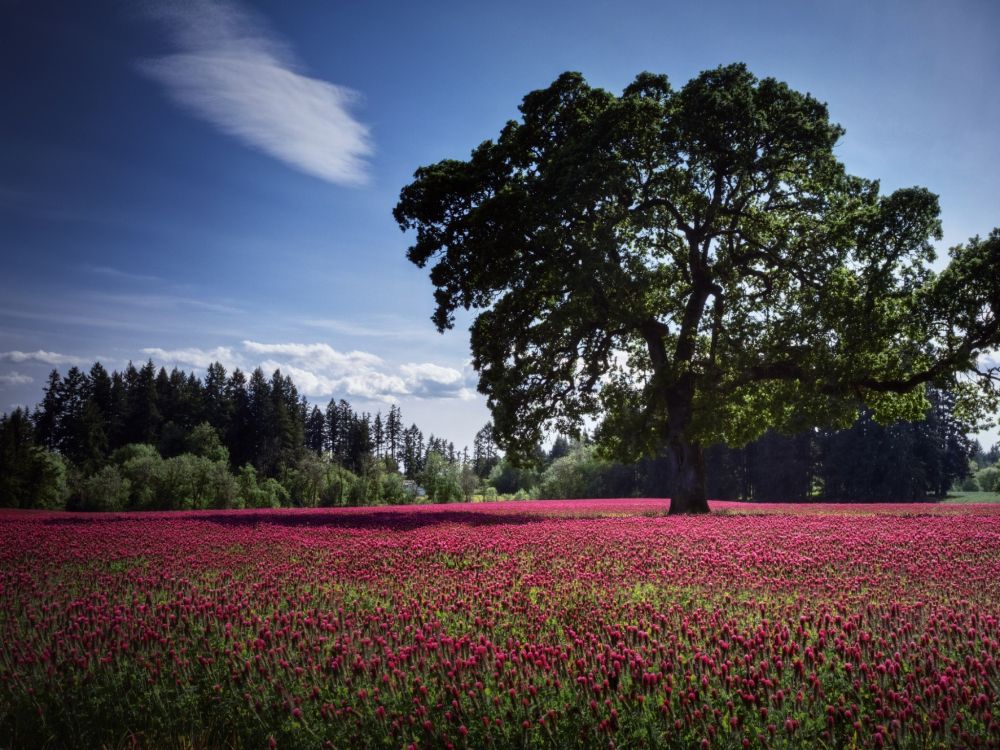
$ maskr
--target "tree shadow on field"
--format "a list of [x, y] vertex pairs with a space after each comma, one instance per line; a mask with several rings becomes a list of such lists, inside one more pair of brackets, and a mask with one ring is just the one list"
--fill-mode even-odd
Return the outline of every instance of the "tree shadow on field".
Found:
[[497, 510], [471, 510], [419, 507], [411, 509], [395, 506], [391, 508], [284, 509], [266, 510], [216, 510], [157, 512], [137, 512], [114, 514], [82, 513], [44, 519], [45, 525], [77, 525], [126, 522], [156, 524], [166, 522], [209, 522], [233, 528], [268, 526], [280, 526], [296, 528], [318, 528], [373, 529], [407, 531], [429, 526], [457, 524], [475, 527], [509, 525], [522, 525], [541, 522], [552, 518], [540, 513], [516, 512]]
[[438, 525], [458, 524], [476, 527], [504, 525], [521, 525], [543, 521], [547, 518], [542, 514], [436, 509], [378, 510], [367, 508], [362, 510], [348, 509], [316, 510], [281, 512], [238, 512], [197, 517], [231, 527], [266, 525], [297, 527], [398, 530], [403, 531]]

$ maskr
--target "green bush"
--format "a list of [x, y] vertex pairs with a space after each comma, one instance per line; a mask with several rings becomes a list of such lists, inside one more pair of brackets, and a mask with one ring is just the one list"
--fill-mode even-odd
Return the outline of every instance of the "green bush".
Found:
[[514, 467], [504, 459], [491, 470], [487, 482], [501, 494], [509, 494], [537, 486], [540, 479], [539, 472], [533, 468], [523, 467]]
[[448, 462], [442, 455], [435, 451], [429, 454], [420, 477], [420, 484], [426, 490], [428, 503], [448, 503], [461, 501], [463, 496], [459, 480], [457, 465]]
[[107, 465], [83, 481], [81, 489], [80, 509], [87, 511], [120, 511], [125, 509], [129, 500], [130, 490], [130, 483], [128, 479], [123, 477], [117, 468], [113, 465]]
[[39, 448], [32, 447], [28, 453], [28, 465], [23, 468], [27, 481], [24, 507], [52, 510], [64, 509], [69, 496], [68, 469], [66, 461], [58, 454]]
[[960, 491], [965, 492], [976, 492], [980, 491], [980, 486], [974, 474], [970, 474], [962, 480], [959, 486]]
[[111, 462], [119, 466], [132, 459], [140, 457], [145, 457], [161, 459], [161, 455], [155, 446], [143, 443], [133, 443], [124, 446], [114, 451], [111, 456]]
[[290, 495], [286, 489], [279, 481], [273, 478], [267, 478], [260, 485], [263, 501], [268, 504], [259, 507], [269, 507], [273, 508], [282, 507], [286, 507], [291, 505], [291, 499]]
[[197, 463], [200, 459], [189, 454], [183, 454], [163, 461], [158, 479], [157, 498], [159, 507], [172, 510], [190, 510], [200, 507], [199, 502], [201, 497], [200, 474]]
[[153, 510], [158, 508], [157, 488], [162, 470], [163, 459], [158, 455], [150, 455], [144, 452], [135, 454], [120, 464], [120, 473], [129, 480], [131, 488], [128, 507], [137, 510]]
[[205, 475], [206, 484], [205, 489], [208, 501], [212, 507], [219, 509], [235, 509], [244, 507], [239, 492], [239, 486], [236, 479], [229, 470], [228, 463], [224, 461], [213, 461], [207, 468]]
[[186, 451], [194, 455], [206, 458], [213, 462], [229, 463], [229, 451], [223, 444], [216, 430], [208, 422], [203, 422], [192, 429], [185, 441]]
[[388, 504], [399, 504], [404, 503], [408, 500], [408, 495], [403, 484], [404, 480], [402, 475], [397, 471], [385, 473], [382, 480], [382, 485], [381, 492], [383, 501]]
[[1000, 492], [1000, 467], [996, 466], [989, 466], [978, 471], [975, 476], [976, 481], [979, 486], [980, 491], [987, 492]]
[[266, 479], [262, 484], [258, 482], [256, 468], [247, 463], [241, 468], [236, 480], [237, 493], [239, 498], [236, 502], [244, 507], [260, 509], [280, 507], [282, 492], [287, 498], [287, 491], [274, 479]]
[[357, 476], [348, 470], [335, 464], [331, 464], [326, 476], [325, 485], [321, 491], [320, 504], [325, 507], [333, 507], [345, 505], [351, 495], [354, 486], [358, 480]]
[[593, 446], [577, 446], [569, 453], [553, 462], [542, 475], [539, 487], [540, 497], [558, 499], [592, 497], [597, 495], [596, 489], [599, 484], [602, 465], [594, 456]]

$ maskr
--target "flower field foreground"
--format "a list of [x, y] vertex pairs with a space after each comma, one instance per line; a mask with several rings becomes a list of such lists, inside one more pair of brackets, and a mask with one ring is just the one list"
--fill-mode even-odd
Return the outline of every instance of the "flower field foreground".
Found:
[[666, 517], [663, 500], [611, 500], [334, 510], [126, 515], [0, 513], [0, 747], [285, 748], [339, 747], [1000, 748], [1000, 506], [754, 506], [719, 503], [711, 517]]

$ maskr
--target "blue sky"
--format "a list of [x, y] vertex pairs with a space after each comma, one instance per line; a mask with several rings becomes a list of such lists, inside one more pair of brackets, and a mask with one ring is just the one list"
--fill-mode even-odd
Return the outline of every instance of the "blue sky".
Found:
[[1000, 6], [994, 0], [746, 3], [734, 2], [389, 3], [168, 0], [143, 2], [0, 0], [0, 409], [38, 402], [48, 369], [99, 360], [114, 368], [145, 359], [198, 371], [215, 358], [230, 367], [282, 367], [314, 402], [346, 397], [359, 409], [376, 411], [398, 402], [406, 419], [464, 446], [489, 417], [468, 361], [467, 317], [442, 337], [431, 326], [432, 290], [425, 273], [404, 260], [408, 242], [390, 216], [396, 197], [417, 167], [446, 157], [464, 158], [477, 143], [495, 136], [527, 91], [546, 86], [564, 70], [580, 70], [590, 82], [619, 92], [640, 70], [666, 73], [677, 86], [707, 67], [744, 60], [756, 75], [776, 77], [827, 102], [832, 118], [848, 130], [837, 151], [851, 172], [881, 179], [884, 190], [922, 184], [941, 196], [945, 248], [1000, 225], [1000, 96]]

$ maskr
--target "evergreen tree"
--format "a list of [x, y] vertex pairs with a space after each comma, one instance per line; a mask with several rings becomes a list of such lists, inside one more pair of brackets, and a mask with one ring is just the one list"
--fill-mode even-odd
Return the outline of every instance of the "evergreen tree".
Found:
[[930, 494], [937, 497], [944, 497], [951, 487], [968, 476], [970, 463], [974, 450], [973, 442], [966, 436], [973, 426], [959, 420], [955, 415], [956, 396], [948, 390], [932, 389], [927, 393], [931, 406], [924, 423], [916, 423], [915, 428], [925, 435], [930, 444], [921, 451], [925, 456], [932, 454], [927, 461], [927, 470]]
[[220, 363], [216, 362], [208, 366], [202, 387], [202, 410], [205, 419], [210, 424], [222, 435], [228, 434], [230, 421], [232, 417], [232, 406], [227, 393], [227, 374], [225, 369]]
[[85, 414], [87, 403], [90, 398], [89, 381], [86, 375], [77, 367], [73, 366], [68, 371], [61, 385], [60, 404], [61, 408], [57, 424], [55, 447], [58, 452], [72, 462], [79, 464], [89, 458], [89, 447], [86, 433]]
[[[109, 373], [98, 362], [86, 373], [72, 366], [63, 377], [54, 369], [33, 416], [20, 409], [4, 418], [0, 447], [5, 473], [0, 488], [9, 495], [6, 504], [49, 507], [66, 493], [68, 470], [90, 476], [102, 469], [113, 451], [118, 457], [128, 434], [159, 435], [158, 446], [130, 443], [126, 450], [153, 452], [157, 462], [187, 453], [216, 464], [230, 457], [232, 467], [250, 467], [269, 484], [268, 497], [282, 497], [277, 479], [294, 492], [302, 484], [306, 449], [332, 456], [340, 465], [336, 503], [349, 494], [358, 503], [398, 497], [401, 491], [400, 463], [407, 478], [424, 480], [432, 454], [445, 463], [467, 495], [472, 480], [459, 470], [467, 468], [502, 492], [524, 492], [540, 486], [545, 492], [589, 493], [593, 496], [647, 495], [671, 482], [670, 461], [650, 457], [630, 467], [579, 450], [588, 446], [585, 434], [576, 445], [559, 435], [547, 455], [538, 444], [531, 453], [536, 466], [550, 465], [544, 476], [534, 469], [501, 464], [489, 423], [477, 433], [471, 458], [467, 447], [459, 454], [452, 442], [431, 434], [426, 441], [416, 424], [400, 430], [400, 409], [392, 404], [387, 415], [356, 414], [346, 400], [330, 400], [325, 413], [299, 396], [293, 381], [277, 370], [268, 381], [259, 369], [248, 379], [238, 369], [227, 379], [221, 364], [210, 367], [204, 381], [175, 368], [170, 374], [149, 362], [139, 371], [130, 363], [123, 373]], [[997, 461], [1000, 446], [987, 452], [965, 436], [971, 427], [956, 418], [955, 396], [946, 391], [928, 390], [930, 406], [925, 420], [881, 425], [865, 410], [849, 430], [799, 433], [788, 437], [771, 431], [741, 449], [712, 445], [706, 451], [709, 496], [779, 502], [814, 497], [830, 500], [915, 500], [940, 496], [968, 474], [970, 464], [981, 468]], [[155, 499], [151, 456], [114, 459], [134, 488], [131, 508], [171, 507], [185, 498]], [[170, 464], [175, 488], [215, 472], [213, 482], [227, 508], [237, 500], [226, 484], [237, 481], [188, 457]], [[228, 425], [224, 433], [207, 421], [187, 427], [199, 415], [208, 415]], [[310, 479], [309, 503], [318, 501], [316, 483]], [[211, 503], [201, 488], [197, 503]], [[571, 482], [567, 479], [574, 471], [584, 472]]]
[[371, 432], [371, 419], [369, 414], [365, 413], [359, 418], [353, 418], [348, 437], [348, 444], [347, 467], [357, 473], [362, 472], [367, 461], [372, 458], [374, 447]]
[[402, 433], [402, 456], [404, 465], [405, 475], [408, 479], [417, 479], [423, 469], [425, 461], [425, 447], [423, 435], [414, 423]]
[[54, 369], [49, 373], [48, 381], [43, 391], [43, 399], [36, 411], [34, 419], [37, 443], [49, 449], [56, 449], [58, 445], [60, 422], [62, 418], [63, 400], [62, 378], [58, 370]]
[[336, 421], [337, 438], [336, 443], [337, 447], [333, 457], [343, 466], [349, 466], [351, 459], [351, 451], [350, 438], [354, 423], [357, 418], [349, 403], [342, 398], [338, 403], [336, 409], [337, 416]]
[[95, 362], [89, 371], [90, 391], [91, 400], [104, 421], [105, 430], [110, 432], [110, 423], [113, 411], [113, 383], [112, 378], [100, 362]]
[[31, 460], [32, 451], [35, 450], [35, 426], [26, 411], [17, 407], [12, 413], [0, 416], [0, 507], [17, 507], [23, 503], [23, 499], [31, 493], [28, 473], [26, 469]]
[[112, 379], [100, 363], [94, 363], [87, 378], [87, 398], [83, 411], [79, 432], [81, 444], [81, 462], [83, 470], [88, 473], [94, 471], [102, 466], [111, 450], [111, 435], [113, 428], [113, 388]]
[[297, 390], [291, 378], [284, 375], [277, 369], [272, 375], [270, 386], [272, 401], [272, 416], [273, 424], [270, 437], [272, 442], [268, 450], [273, 456], [272, 471], [276, 474], [295, 464], [300, 457], [305, 441], [305, 421]]
[[475, 434], [473, 449], [473, 467], [477, 475], [481, 478], [486, 478], [499, 461], [497, 447], [493, 439], [492, 423], [488, 422]]
[[311, 450], [320, 454], [327, 454], [329, 449], [326, 428], [326, 419], [323, 413], [318, 406], [314, 406], [309, 414], [305, 427], [305, 436], [306, 446]]
[[378, 412], [375, 417], [372, 429], [372, 434], [375, 456], [377, 459], [382, 457], [385, 439], [385, 433], [381, 416], [381, 412]]
[[398, 406], [393, 404], [390, 407], [386, 423], [386, 439], [389, 456], [394, 460], [398, 459], [402, 450], [402, 434], [403, 430], [401, 412]]
[[178, 414], [177, 421], [184, 429], [189, 431], [206, 420], [203, 401], [202, 382], [192, 373], [186, 375], [183, 371], [177, 371], [178, 379], [175, 386], [179, 394], [176, 398]]
[[226, 397], [231, 409], [231, 416], [225, 442], [230, 451], [231, 462], [234, 467], [241, 467], [247, 464], [254, 464], [256, 439], [254, 431], [255, 427], [247, 380], [243, 372], [237, 368], [228, 379], [226, 386]]
[[549, 452], [547, 457], [549, 462], [553, 462], [556, 460], [569, 454], [571, 447], [568, 439], [562, 435], [558, 435], [554, 441], [552, 447]]
[[150, 360], [138, 371], [130, 362], [124, 374], [126, 394], [125, 412], [123, 416], [123, 443], [156, 443], [161, 427], [161, 418], [157, 402], [156, 373], [154, 363]]
[[111, 405], [108, 414], [108, 427], [109, 451], [114, 451], [126, 444], [125, 439], [125, 419], [127, 412], [127, 391], [123, 374], [115, 371], [111, 375], [110, 399]]
[[331, 457], [336, 461], [343, 463], [340, 459], [341, 451], [340, 435], [342, 434], [340, 428], [340, 410], [336, 399], [331, 398], [329, 403], [326, 406], [326, 437], [329, 447]]
[[[165, 423], [170, 422], [176, 422], [178, 409], [178, 394], [174, 382], [162, 365], [157, 372], [155, 378], [156, 403], [161, 417]], [[174, 373], [178, 372], [175, 367]]]
[[259, 472], [267, 476], [273, 476], [277, 468], [278, 450], [277, 432], [275, 423], [274, 404], [272, 400], [270, 384], [259, 366], [252, 372], [247, 384], [250, 416], [250, 433], [252, 440], [252, 462]]

